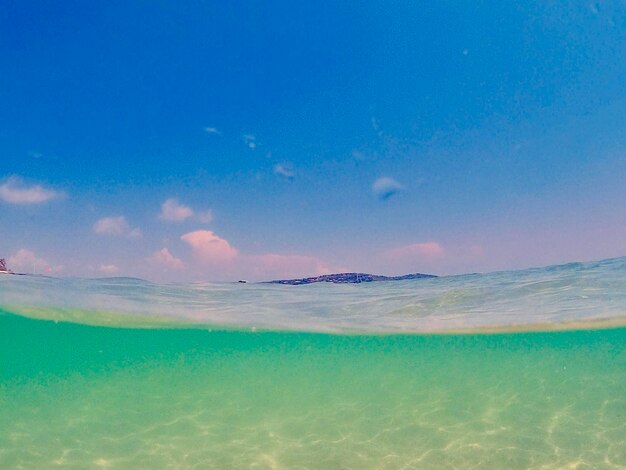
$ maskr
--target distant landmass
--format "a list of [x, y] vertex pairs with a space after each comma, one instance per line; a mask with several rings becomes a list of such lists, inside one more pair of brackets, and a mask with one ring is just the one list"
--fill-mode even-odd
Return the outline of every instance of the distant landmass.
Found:
[[277, 284], [298, 285], [322, 282], [341, 283], [357, 283], [370, 282], [406, 280], [424, 278], [433, 278], [438, 276], [427, 274], [417, 273], [398, 276], [387, 276], [364, 273], [340, 273], [336, 274], [330, 274], [313, 277], [295, 279], [266, 281], [269, 283]]

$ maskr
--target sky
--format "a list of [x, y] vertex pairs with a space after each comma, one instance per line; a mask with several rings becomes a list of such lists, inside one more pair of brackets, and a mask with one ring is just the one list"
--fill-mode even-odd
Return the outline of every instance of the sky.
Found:
[[129, 1], [119, 2], [5, 0], [0, 11], [0, 254], [15, 271], [82, 277], [132, 276], [157, 281], [204, 281], [261, 280], [347, 271], [399, 274], [418, 272], [441, 274], [493, 271], [626, 255], [626, 4], [621, 1], [577, 2], [396, 1], [331, 3], [272, 1]]

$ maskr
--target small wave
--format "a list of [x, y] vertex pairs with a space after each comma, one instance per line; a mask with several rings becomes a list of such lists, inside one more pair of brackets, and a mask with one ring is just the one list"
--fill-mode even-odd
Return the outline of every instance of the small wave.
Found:
[[521, 331], [626, 326], [626, 257], [587, 263], [574, 263], [515, 271], [362, 284], [332, 284], [324, 283], [301, 286], [227, 283], [159, 284], [134, 278], [66, 279], [35, 276], [3, 276], [0, 282], [0, 311], [36, 318], [115, 327], [245, 329], [374, 334]]

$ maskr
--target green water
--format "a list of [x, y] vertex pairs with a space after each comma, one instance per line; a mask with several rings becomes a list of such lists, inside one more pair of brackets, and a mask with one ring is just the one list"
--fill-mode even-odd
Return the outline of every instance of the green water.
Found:
[[626, 468], [626, 329], [481, 335], [349, 336], [297, 333], [111, 328], [30, 319], [0, 313], [0, 469], [25, 468], [286, 468], [344, 469], [394, 468]]

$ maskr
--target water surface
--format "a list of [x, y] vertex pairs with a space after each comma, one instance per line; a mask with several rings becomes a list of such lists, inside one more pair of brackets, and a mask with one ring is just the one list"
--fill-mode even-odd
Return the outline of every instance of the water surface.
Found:
[[235, 284], [159, 285], [131, 279], [89, 280], [7, 276], [0, 277], [0, 468], [448, 468], [626, 468], [626, 443], [626, 260], [620, 259], [523, 271], [377, 284], [290, 286]]

